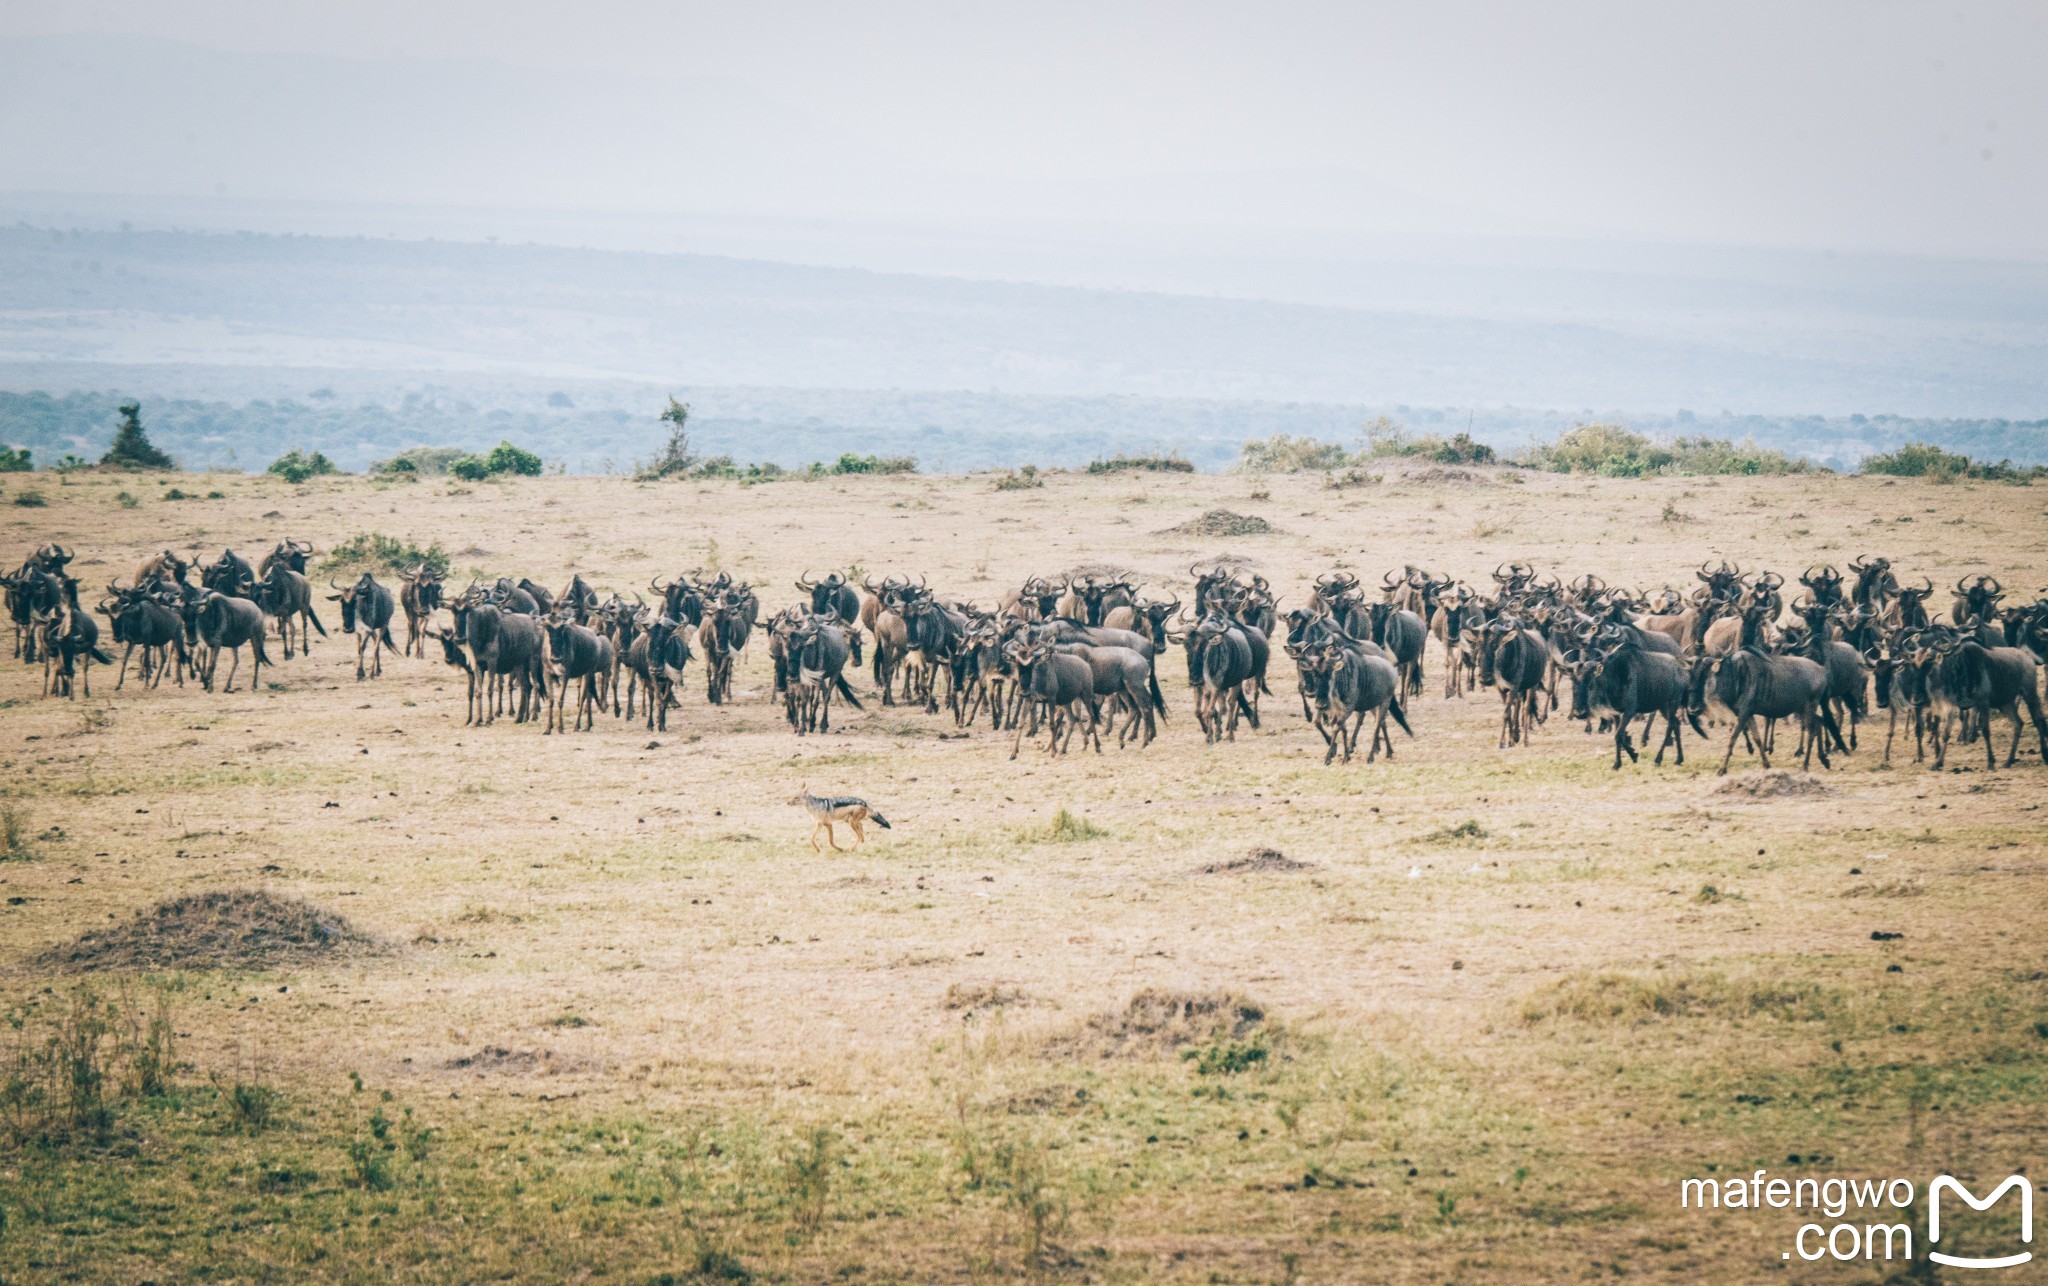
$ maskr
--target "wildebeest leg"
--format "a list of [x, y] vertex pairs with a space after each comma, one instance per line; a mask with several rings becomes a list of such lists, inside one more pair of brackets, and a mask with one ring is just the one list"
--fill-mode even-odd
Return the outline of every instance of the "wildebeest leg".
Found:
[[1746, 735], [1753, 715], [1739, 715], [1730, 735], [1723, 761], [1718, 775], [1726, 775], [1731, 761], [1736, 741]]

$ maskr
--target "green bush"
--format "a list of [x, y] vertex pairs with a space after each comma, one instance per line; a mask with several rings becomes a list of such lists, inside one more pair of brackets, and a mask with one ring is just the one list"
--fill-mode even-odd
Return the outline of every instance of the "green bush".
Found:
[[1614, 477], [1639, 477], [1651, 475], [1797, 474], [1815, 470], [1812, 464], [1747, 440], [1741, 443], [1706, 437], [1680, 437], [1664, 443], [1616, 424], [1580, 424], [1549, 444], [1535, 444], [1517, 455], [1518, 464], [1546, 471]]
[[490, 474], [512, 474], [520, 476], [539, 476], [543, 469], [543, 461], [539, 455], [515, 446], [506, 441], [502, 441], [484, 457], [485, 467]]
[[449, 462], [446, 471], [451, 476], [468, 481], [481, 481], [490, 476], [490, 468], [485, 457], [472, 454], [461, 456]]
[[1177, 455], [1155, 456], [1133, 456], [1120, 453], [1113, 457], [1097, 459], [1086, 466], [1086, 473], [1093, 475], [1102, 475], [1130, 471], [1193, 473], [1196, 469], [1191, 462]]
[[1472, 439], [1467, 432], [1461, 431], [1447, 438], [1437, 434], [1415, 434], [1384, 416], [1380, 416], [1364, 427], [1359, 459], [1386, 458], [1425, 458], [1441, 464], [1492, 464], [1497, 462], [1496, 451], [1489, 445]]
[[45, 507], [48, 503], [46, 497], [39, 491], [31, 489], [17, 493], [13, 499], [13, 504], [22, 507]]
[[337, 474], [341, 471], [327, 456], [315, 450], [309, 456], [296, 447], [268, 465], [267, 472], [281, 477], [291, 484], [302, 483], [311, 477]]
[[2048, 466], [2019, 467], [2006, 460], [1993, 463], [1976, 461], [1966, 454], [1949, 452], [1931, 443], [1917, 442], [1904, 445], [1891, 452], [1869, 456], [1861, 463], [1863, 473], [1907, 477], [1927, 477], [1948, 481], [1963, 478], [2026, 483], [2035, 478], [2048, 476]]
[[32, 472], [31, 453], [29, 447], [10, 448], [0, 444], [0, 473], [13, 472]]
[[469, 457], [469, 453], [459, 448], [443, 447], [413, 447], [385, 460], [375, 462], [370, 465], [370, 473], [384, 475], [441, 475], [448, 472], [453, 462]]
[[1326, 472], [1347, 467], [1354, 463], [1354, 456], [1340, 445], [1305, 436], [1296, 437], [1281, 433], [1267, 439], [1249, 439], [1242, 445], [1237, 469], [1242, 473], [1288, 473], [1318, 471]]
[[994, 483], [994, 491], [1014, 491], [1044, 487], [1044, 481], [1035, 465], [1025, 465], [1020, 469], [1008, 471], [997, 477]]
[[336, 545], [321, 563], [319, 570], [324, 573], [346, 570], [380, 569], [395, 574], [411, 570], [414, 566], [423, 564], [428, 571], [445, 577], [450, 567], [450, 557], [437, 541], [423, 549], [413, 543], [377, 533], [360, 533]]
[[914, 456], [880, 457], [871, 454], [863, 456], [847, 452], [830, 465], [816, 461], [811, 464], [808, 471], [811, 476], [888, 475], [916, 473], [919, 466]]

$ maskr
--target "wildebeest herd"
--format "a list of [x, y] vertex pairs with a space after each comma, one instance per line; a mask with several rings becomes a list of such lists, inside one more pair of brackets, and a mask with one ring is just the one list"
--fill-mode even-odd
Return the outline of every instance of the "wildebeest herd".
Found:
[[[1854, 751], [1873, 706], [1887, 712], [1886, 762], [1905, 719], [1918, 760], [1945, 767], [1950, 741], [1983, 741], [1987, 767], [1997, 767], [1991, 716], [2002, 713], [2014, 726], [2004, 764], [2014, 764], [2029, 719], [2044, 761], [2048, 751], [2039, 675], [2048, 656], [2048, 597], [2019, 605], [1989, 573], [1959, 578], [1944, 611], [1930, 611], [1934, 583], [1904, 584], [1882, 556], [1806, 569], [1795, 592], [1782, 574], [1701, 563], [1690, 590], [1615, 588], [1591, 573], [1565, 581], [1520, 562], [1497, 565], [1487, 589], [1406, 566], [1370, 587], [1346, 571], [1318, 576], [1302, 605], [1284, 611], [1270, 583], [1233, 566], [1193, 567], [1190, 598], [1148, 599], [1130, 576], [1112, 571], [1029, 578], [990, 609], [942, 597], [920, 577], [802, 576], [797, 601], [766, 617], [754, 589], [724, 573], [656, 578], [643, 593], [603, 595], [579, 574], [557, 592], [527, 579], [472, 582], [455, 594], [425, 565], [403, 571], [396, 592], [370, 572], [326, 586], [356, 647], [356, 679], [379, 678], [385, 653], [438, 658], [467, 676], [469, 724], [540, 721], [547, 733], [594, 728], [601, 713], [665, 730], [695, 663], [709, 704], [732, 702], [735, 662], [760, 632], [773, 670], [773, 696], [797, 735], [830, 731], [833, 699], [862, 708], [848, 675], [868, 667], [876, 700], [1010, 732], [1013, 759], [1028, 735], [1063, 754], [1078, 731], [1084, 745], [1148, 746], [1169, 714], [1157, 669], [1174, 646], [1183, 650], [1196, 725], [1211, 745], [1259, 724], [1275, 645], [1293, 662], [1302, 715], [1326, 741], [1325, 761], [1350, 760], [1369, 722], [1368, 762], [1395, 749], [1389, 722], [1408, 737], [1432, 640], [1447, 701], [1490, 687], [1501, 699], [1500, 748], [1522, 744], [1562, 706], [1587, 729], [1612, 734], [1615, 769], [1662, 725], [1654, 761], [1684, 756], [1683, 728], [1705, 737], [1708, 718], [1728, 727], [1723, 773], [1740, 743], [1768, 766], [1778, 724], [1790, 721], [1803, 766]], [[254, 565], [230, 549], [208, 562], [162, 551], [108, 584], [93, 613], [82, 609], [71, 548], [45, 543], [3, 580], [18, 658], [44, 666], [44, 695], [90, 696], [90, 666], [118, 666], [115, 689], [173, 681], [232, 691], [246, 648], [254, 690], [273, 634], [286, 661], [327, 635], [307, 572], [312, 543], [287, 538]], [[401, 612], [408, 628], [402, 648], [390, 631]]]

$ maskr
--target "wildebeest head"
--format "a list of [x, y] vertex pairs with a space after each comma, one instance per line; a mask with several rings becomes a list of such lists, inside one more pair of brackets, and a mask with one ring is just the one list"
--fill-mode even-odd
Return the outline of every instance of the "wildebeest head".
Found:
[[202, 567], [201, 584], [207, 590], [238, 597], [250, 597], [254, 594], [258, 579], [254, 569], [247, 561], [231, 549], [225, 549], [220, 558]]
[[1732, 565], [1723, 559], [1717, 568], [1710, 570], [1704, 561], [1694, 575], [1703, 582], [1711, 599], [1722, 602], [1730, 601], [1738, 595], [1744, 579], [1744, 575], [1738, 565]]
[[1857, 578], [1851, 595], [1857, 604], [1880, 611], [1898, 590], [1899, 586], [1888, 559], [1881, 557], [1868, 557], [1855, 559], [1848, 565]]
[[1958, 625], [1973, 621], [1994, 620], [1998, 602], [2004, 597], [2003, 587], [1994, 576], [1981, 574], [1971, 578], [1959, 579], [1954, 590], [1955, 602], [1950, 615]]
[[1830, 607], [1841, 601], [1843, 580], [1842, 574], [1830, 565], [1811, 566], [1799, 579], [1801, 584], [1807, 587], [1814, 602], [1823, 607]]
[[309, 556], [317, 551], [311, 542], [303, 542], [291, 537], [277, 544], [265, 558], [259, 569], [259, 574], [266, 578], [273, 567], [282, 565], [299, 574], [304, 575]]

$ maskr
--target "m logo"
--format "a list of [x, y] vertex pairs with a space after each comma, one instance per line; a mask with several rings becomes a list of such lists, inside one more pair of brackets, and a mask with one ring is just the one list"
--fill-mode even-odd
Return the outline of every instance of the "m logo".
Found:
[[[1952, 1176], [1940, 1175], [1930, 1184], [1928, 1190], [1929, 1209], [1928, 1240], [1932, 1244], [1940, 1239], [1941, 1195], [1944, 1189], [1951, 1190], [1975, 1211], [1986, 1211], [2010, 1190], [2017, 1188], [2021, 1195], [2021, 1218], [2020, 1241], [2030, 1244], [2032, 1240], [2032, 1185], [2023, 1175], [2011, 1175], [1986, 1198], [1979, 1200]], [[1944, 1265], [1963, 1268], [2000, 1268], [2021, 1265], [2031, 1260], [2031, 1250], [1994, 1258], [1979, 1258], [1952, 1256], [1930, 1249], [1928, 1253], [1931, 1260]]]

